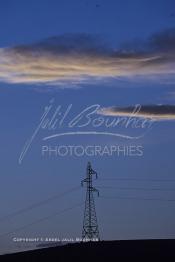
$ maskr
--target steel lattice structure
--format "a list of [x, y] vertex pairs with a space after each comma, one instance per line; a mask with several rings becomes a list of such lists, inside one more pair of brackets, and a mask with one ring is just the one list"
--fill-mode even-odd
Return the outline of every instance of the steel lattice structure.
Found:
[[86, 174], [86, 178], [82, 181], [82, 186], [83, 186], [85, 182], [86, 184], [87, 189], [86, 194], [85, 206], [83, 224], [82, 237], [82, 241], [95, 241], [100, 240], [96, 213], [95, 206], [94, 198], [93, 193], [96, 192], [98, 193], [98, 197], [99, 195], [99, 191], [94, 187], [93, 186], [93, 175], [95, 175], [96, 180], [97, 178], [97, 173], [92, 169], [91, 164], [92, 163], [88, 162]]

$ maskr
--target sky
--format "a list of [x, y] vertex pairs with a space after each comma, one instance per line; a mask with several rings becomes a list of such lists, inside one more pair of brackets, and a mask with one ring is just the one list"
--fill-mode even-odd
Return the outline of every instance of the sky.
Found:
[[[174, 154], [175, 140], [174, 136], [175, 124], [175, 77], [175, 3], [170, 0], [132, 0], [77, 0], [25, 1], [0, 0], [0, 126], [0, 154], [1, 158], [0, 173], [1, 177], [0, 194], [1, 215], [0, 220], [0, 238], [1, 254], [35, 247], [36, 243], [30, 244], [13, 242], [13, 237], [65, 237], [70, 238], [81, 237], [86, 188], [81, 188], [81, 180], [85, 179], [87, 162], [90, 161], [99, 178], [94, 182], [94, 186], [100, 190], [100, 198], [94, 194], [101, 240], [114, 239], [175, 238], [175, 193]], [[109, 150], [113, 146], [141, 148], [142, 154], [129, 155], [104, 153], [100, 155], [80, 154], [88, 145], [93, 152], [95, 146]], [[69, 146], [79, 147], [79, 155], [65, 153]], [[47, 149], [62, 146], [62, 155], [55, 155]], [[126, 118], [114, 126], [105, 125], [122, 117]], [[51, 119], [56, 120], [55, 129], [51, 125]], [[127, 125], [130, 116], [135, 118]], [[88, 116], [95, 108], [99, 109]], [[137, 126], [132, 123], [138, 120]], [[59, 196], [49, 201], [55, 195]], [[143, 126], [143, 119], [147, 121]]]

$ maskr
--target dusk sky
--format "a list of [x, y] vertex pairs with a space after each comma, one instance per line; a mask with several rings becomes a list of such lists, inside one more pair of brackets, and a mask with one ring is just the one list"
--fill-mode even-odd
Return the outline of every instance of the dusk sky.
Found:
[[[87, 162], [91, 162], [93, 169], [97, 171], [99, 178], [93, 185], [100, 190], [100, 197], [94, 194], [101, 239], [133, 239], [156, 238], [175, 238], [175, 175], [174, 171], [175, 123], [175, 2], [171, 0], [95, 0], [50, 0], [25, 1], [19, 0], [0, 0], [0, 111], [1, 117], [0, 154], [1, 158], [0, 173], [1, 177], [0, 192], [0, 254], [27, 248], [23, 242], [20, 246], [13, 241], [13, 237], [81, 237], [85, 195], [85, 188], [81, 188], [81, 180], [85, 179]], [[142, 148], [142, 155], [122, 155], [104, 153], [100, 155], [73, 155], [56, 156], [52, 153], [44, 152], [42, 148], [60, 146], [64, 150], [66, 146], [80, 146], [80, 150], [89, 146], [93, 150], [96, 146], [109, 149], [115, 145], [127, 148], [131, 146]], [[129, 117], [136, 105], [142, 106], [135, 120], [148, 120], [147, 127], [119, 125], [107, 127], [103, 124], [99, 126], [93, 126], [92, 122], [85, 126], [87, 119], [83, 118], [72, 127], [70, 122], [84, 110], [98, 104], [100, 109], [93, 115], [91, 120], [95, 118], [106, 119], [111, 122], [119, 117]], [[41, 122], [44, 111], [48, 105], [53, 105], [47, 116], [50, 121], [57, 109], [57, 129], [53, 130], [46, 126], [34, 133]], [[59, 197], [40, 205], [40, 203], [64, 192], [70, 192]], [[67, 109], [69, 111], [62, 124], [60, 122]], [[57, 215], [53, 214], [71, 209]], [[49, 139], [43, 139], [54, 135]], [[36, 246], [31, 244], [32, 249]]]

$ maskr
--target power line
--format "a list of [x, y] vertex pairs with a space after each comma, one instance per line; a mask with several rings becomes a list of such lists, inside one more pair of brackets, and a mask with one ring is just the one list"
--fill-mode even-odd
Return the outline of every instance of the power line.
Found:
[[49, 202], [59, 198], [63, 197], [68, 194], [73, 192], [81, 188], [81, 186], [77, 186], [72, 188], [71, 188], [68, 190], [64, 192], [57, 194], [46, 199], [35, 203], [28, 206], [29, 207], [22, 208], [18, 210], [6, 215], [2, 217], [0, 217], [0, 221], [2, 222], [3, 221], [11, 218], [26, 212], [28, 212], [28, 211], [38, 207], [46, 204], [49, 203]]
[[81, 202], [71, 207], [64, 209], [53, 214], [39, 219], [30, 223], [15, 229], [14, 230], [0, 235], [0, 237], [3, 237], [9, 235], [13, 233], [24, 229], [31, 226], [44, 221], [49, 219], [55, 216], [57, 216], [67, 212], [77, 207], [84, 205], [84, 202]]
[[148, 198], [132, 197], [126, 197], [110, 196], [102, 196], [104, 195], [100, 196], [100, 198], [107, 199], [112, 199], [127, 200], [139, 200], [143, 201], [141, 200], [146, 201], [156, 201], [171, 202], [175, 202], [175, 199], [170, 199], [154, 198]]
[[175, 180], [171, 179], [151, 179], [147, 178], [149, 179], [135, 178], [100, 178], [99, 181], [116, 181], [114, 180], [119, 181], [141, 181], [146, 182], [144, 181], [153, 182], [175, 182]]
[[136, 190], [143, 191], [141, 190], [146, 191], [175, 191], [175, 189], [165, 188], [144, 188], [140, 187], [142, 188], [136, 187], [123, 187], [107, 186], [97, 186], [100, 188], [109, 189], [124, 190], [134, 190], [134, 191]]

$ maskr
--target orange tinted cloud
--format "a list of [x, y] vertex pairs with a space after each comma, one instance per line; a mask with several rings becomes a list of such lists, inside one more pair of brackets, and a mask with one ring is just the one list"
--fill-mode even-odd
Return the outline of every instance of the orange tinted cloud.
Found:
[[150, 39], [143, 49], [133, 50], [132, 48], [128, 50], [122, 49], [115, 50], [105, 45], [92, 36], [82, 34], [78, 35], [64, 35], [47, 39], [35, 44], [12, 47], [2, 48], [0, 50], [0, 81], [11, 83], [57, 84], [65, 82], [76, 82], [87, 81], [93, 78], [99, 79], [121, 77], [154, 76], [159, 78], [163, 75], [175, 73], [175, 68], [174, 64], [175, 60], [175, 31], [171, 30], [168, 32], [156, 35]]
[[112, 107], [102, 108], [98, 113], [103, 115], [110, 116], [125, 116], [129, 117], [130, 116], [134, 117], [147, 118], [158, 120], [175, 120], [175, 105], [135, 105], [137, 106], [119, 107], [114, 106]]

